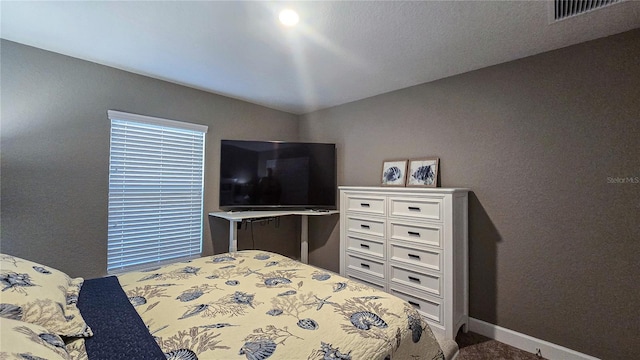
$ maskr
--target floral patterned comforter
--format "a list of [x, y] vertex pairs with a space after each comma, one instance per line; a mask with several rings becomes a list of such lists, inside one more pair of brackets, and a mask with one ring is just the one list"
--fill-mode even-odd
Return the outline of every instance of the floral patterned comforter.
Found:
[[120, 284], [168, 359], [359, 359], [445, 359], [429, 327], [409, 304], [396, 297], [342, 277], [334, 273], [303, 264], [280, 255], [261, 251], [247, 250], [168, 265], [162, 267], [118, 275]]

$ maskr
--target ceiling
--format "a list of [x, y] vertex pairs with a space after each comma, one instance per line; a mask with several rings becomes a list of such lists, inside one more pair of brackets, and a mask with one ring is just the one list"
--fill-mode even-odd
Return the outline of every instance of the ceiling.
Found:
[[[32, 2], [3, 0], [0, 4], [1, 21], [0, 36], [5, 39], [140, 74], [239, 99], [296, 114], [302, 114], [520, 58], [640, 27], [640, 1], [626, 1], [554, 23], [550, 19], [548, 1], [309, 1], [287, 2], [257, 1], [152, 1]], [[285, 8], [295, 9], [300, 15], [300, 24], [289, 29], [278, 23], [278, 12]]]

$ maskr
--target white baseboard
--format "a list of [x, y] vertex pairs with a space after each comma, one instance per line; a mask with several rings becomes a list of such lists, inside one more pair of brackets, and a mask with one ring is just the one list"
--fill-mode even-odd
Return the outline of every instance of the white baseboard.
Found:
[[541, 357], [551, 360], [600, 360], [600, 359], [539, 339], [492, 324], [476, 319], [470, 317], [468, 327], [469, 331], [480, 334], [525, 351], [537, 354], [539, 349]]

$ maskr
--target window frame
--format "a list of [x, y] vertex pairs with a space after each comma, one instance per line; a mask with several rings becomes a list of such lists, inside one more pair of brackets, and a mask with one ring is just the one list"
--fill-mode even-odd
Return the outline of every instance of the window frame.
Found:
[[[208, 127], [203, 125], [112, 110], [108, 110], [107, 114], [110, 121], [109, 173], [107, 256], [107, 273], [113, 274], [194, 258], [201, 256], [204, 237], [204, 190], [206, 135]], [[114, 170], [114, 157], [120, 157], [114, 153], [126, 153], [126, 151], [114, 151], [114, 148], [122, 147], [122, 141], [132, 141], [120, 139], [121, 134], [116, 134], [116, 141], [119, 145], [114, 146], [114, 123], [118, 130], [125, 122], [132, 127], [143, 128], [151, 134], [152, 144], [147, 146], [152, 151], [159, 151], [164, 144], [165, 149], [169, 149], [168, 145], [178, 137], [184, 134], [184, 138], [192, 137], [201, 139], [191, 141], [191, 145], [196, 149], [202, 148], [201, 155], [191, 155], [193, 159], [200, 158], [200, 163], [194, 162], [197, 166], [193, 168], [200, 171], [199, 181], [190, 181], [186, 187], [192, 189], [199, 184], [199, 224], [198, 228], [199, 236], [199, 246], [197, 254], [193, 251], [194, 242], [193, 238], [185, 240], [186, 255], [172, 257], [162, 253], [162, 235], [157, 235], [157, 245], [149, 253], [156, 253], [155, 258], [144, 262], [123, 259], [127, 246], [133, 246], [126, 243], [125, 226], [127, 209], [126, 176], [123, 171]], [[161, 223], [164, 219], [161, 211], [168, 206], [162, 207], [163, 186], [155, 184], [150, 186], [152, 191], [156, 185], [158, 193], [148, 195], [152, 198], [157, 199], [159, 217], [157, 229], [158, 234], [162, 234]], [[158, 168], [154, 168], [154, 173], [158, 173], [158, 177], [162, 179], [167, 174], [163, 170], [164, 161]], [[143, 246], [147, 246], [154, 242], [153, 235], [149, 235], [147, 239], [141, 240]], [[183, 225], [190, 225], [193, 230], [197, 220], [192, 220], [185, 220]], [[196, 205], [186, 209], [185, 213], [196, 213]], [[110, 253], [118, 251], [123, 252], [115, 259], [111, 258]], [[180, 240], [170, 240], [169, 245], [179, 244]], [[166, 137], [170, 140], [165, 140], [165, 135], [161, 135], [163, 129], [170, 134]], [[136, 251], [141, 259], [147, 257], [142, 252]], [[138, 165], [132, 165], [129, 170], [139, 170]], [[193, 196], [195, 191], [190, 194], [191, 200], [185, 202], [194, 203]], [[115, 204], [119, 204], [121, 209], [117, 212]], [[169, 153], [183, 151], [181, 150], [170, 150]], [[183, 176], [180, 172], [175, 176], [179, 178]], [[153, 200], [144, 200], [153, 204]], [[133, 139], [133, 146], [138, 143]], [[152, 134], [157, 129], [158, 134]], [[113, 190], [119, 186], [120, 190]], [[118, 216], [112, 215], [119, 212]], [[137, 177], [131, 175], [131, 179]], [[119, 177], [118, 181], [113, 179]], [[118, 201], [114, 199], [119, 196]], [[155, 148], [154, 144], [159, 144]]]

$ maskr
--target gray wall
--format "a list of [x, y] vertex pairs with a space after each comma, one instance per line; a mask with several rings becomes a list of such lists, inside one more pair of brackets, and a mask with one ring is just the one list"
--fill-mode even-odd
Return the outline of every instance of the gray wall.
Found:
[[[110, 122], [105, 111], [111, 109], [208, 125], [209, 131], [206, 138], [205, 213], [217, 210], [220, 139], [253, 139], [296, 140], [298, 136], [298, 116], [88, 62], [3, 40], [1, 44], [1, 191], [1, 230], [0, 251], [58, 268], [73, 276], [96, 277], [104, 275], [106, 271], [108, 178]], [[256, 246], [294, 256], [300, 252], [294, 245], [297, 240], [296, 221], [286, 218], [279, 228], [272, 227], [269, 232], [254, 232]], [[205, 221], [203, 253], [213, 253], [209, 222]], [[240, 246], [250, 245], [248, 230], [240, 233]]]
[[[473, 191], [470, 202], [470, 313], [472, 317], [605, 359], [636, 359], [640, 350], [640, 312], [638, 304], [640, 271], [640, 184], [610, 184], [609, 176], [640, 178], [640, 29], [626, 33], [432, 82], [302, 116], [301, 135], [303, 140], [336, 142], [340, 148], [339, 182], [343, 185], [379, 185], [381, 176], [381, 164], [384, 159], [440, 156], [441, 185], [445, 187], [470, 187]], [[337, 252], [339, 239], [336, 231], [329, 241], [314, 250], [310, 258], [326, 258]]]

